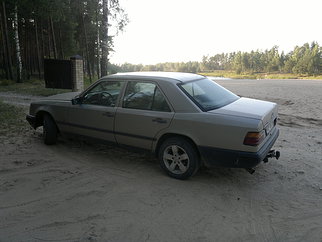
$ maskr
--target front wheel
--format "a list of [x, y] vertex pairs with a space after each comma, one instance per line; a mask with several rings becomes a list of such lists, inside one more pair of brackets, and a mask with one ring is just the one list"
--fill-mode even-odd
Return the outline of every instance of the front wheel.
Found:
[[174, 137], [168, 139], [163, 142], [159, 150], [158, 158], [161, 166], [169, 176], [178, 179], [186, 179], [194, 175], [198, 170], [200, 166], [200, 161], [199, 156], [194, 146], [187, 140], [183, 138], [178, 137]]
[[46, 114], [45, 114], [43, 118], [43, 133], [44, 143], [47, 145], [52, 145], [56, 143], [57, 139], [57, 134], [58, 132], [57, 127], [55, 122], [51, 117], [50, 115]]

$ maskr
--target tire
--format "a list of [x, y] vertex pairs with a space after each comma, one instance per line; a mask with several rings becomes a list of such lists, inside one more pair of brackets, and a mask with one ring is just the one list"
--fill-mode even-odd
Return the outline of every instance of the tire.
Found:
[[187, 140], [183, 138], [177, 137], [173, 137], [164, 141], [160, 147], [158, 155], [158, 160], [159, 158], [160, 165], [169, 176], [174, 178], [183, 180], [188, 178], [194, 175], [198, 170], [200, 166], [200, 159], [198, 154], [193, 144]]
[[56, 124], [49, 114], [45, 114], [43, 118], [43, 133], [44, 143], [47, 145], [51, 145], [56, 144], [58, 131]]

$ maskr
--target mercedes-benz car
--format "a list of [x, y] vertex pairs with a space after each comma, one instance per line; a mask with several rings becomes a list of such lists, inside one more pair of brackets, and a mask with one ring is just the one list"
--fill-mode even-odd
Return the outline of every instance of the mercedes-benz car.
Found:
[[279, 153], [271, 149], [279, 135], [279, 130], [277, 126], [278, 110], [277, 104], [238, 96], [206, 77], [195, 74], [171, 72], [138, 72], [134, 73], [121, 73], [107, 76], [100, 79], [84, 91], [80, 93], [73, 92], [51, 96], [32, 103], [30, 107], [30, 111], [26, 118], [34, 129], [43, 125], [43, 136], [45, 144], [50, 145], [57, 143], [57, 136], [63, 134], [71, 134], [113, 142], [117, 144], [142, 148], [155, 153], [159, 160], [161, 166], [169, 176], [180, 179], [185, 179], [195, 174], [201, 166], [211, 167], [215, 166], [245, 168], [252, 173], [257, 165], [263, 161], [267, 162], [268, 157], [279, 157]]

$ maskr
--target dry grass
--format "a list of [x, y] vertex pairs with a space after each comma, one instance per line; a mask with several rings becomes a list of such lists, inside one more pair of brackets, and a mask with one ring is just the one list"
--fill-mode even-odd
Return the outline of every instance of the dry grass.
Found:
[[27, 122], [25, 119], [25, 110], [22, 108], [11, 105], [4, 103], [0, 100], [0, 136], [7, 136], [12, 134], [13, 133], [20, 133], [28, 128]]
[[223, 77], [237, 79], [315, 79], [322, 80], [322, 75], [314, 76], [305, 75], [301, 75], [286, 73], [247, 73], [235, 74], [237, 73], [233, 71], [217, 70], [212, 72], [198, 73], [206, 76]]

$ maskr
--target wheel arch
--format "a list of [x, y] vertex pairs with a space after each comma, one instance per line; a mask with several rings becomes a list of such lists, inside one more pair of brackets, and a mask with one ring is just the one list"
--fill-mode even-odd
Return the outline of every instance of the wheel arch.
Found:
[[44, 117], [45, 115], [49, 115], [50, 117], [54, 122], [56, 126], [58, 132], [60, 132], [56, 122], [54, 118], [53, 117], [50, 112], [43, 110], [41, 110], [37, 112], [36, 115], [36, 127], [44, 126], [43, 125]]
[[155, 148], [154, 152], [156, 156], [158, 156], [159, 150], [163, 142], [167, 139], [174, 137], [179, 137], [184, 139], [188, 141], [195, 149], [200, 159], [201, 157], [200, 152], [197, 145], [196, 144], [193, 139], [185, 135], [174, 133], [165, 133], [159, 138], [155, 147]]

